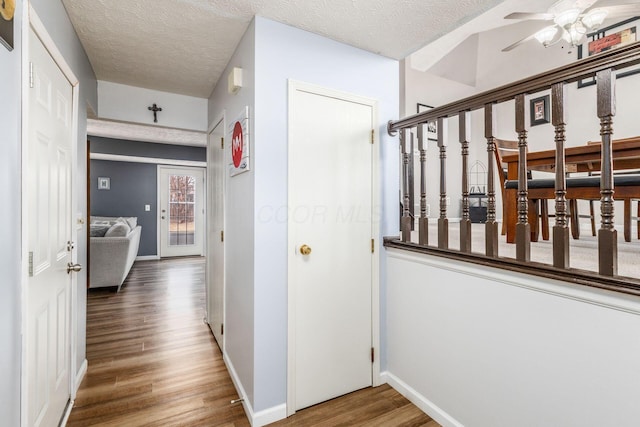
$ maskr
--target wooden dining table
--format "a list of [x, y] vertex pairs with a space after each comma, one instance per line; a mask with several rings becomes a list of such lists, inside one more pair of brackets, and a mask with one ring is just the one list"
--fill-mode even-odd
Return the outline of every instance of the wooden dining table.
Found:
[[[601, 168], [601, 141], [593, 141], [579, 146], [565, 147], [565, 164], [567, 173], [590, 172], [599, 172]], [[640, 169], [640, 136], [622, 139], [612, 141], [612, 158], [614, 171]], [[504, 193], [504, 209], [503, 213], [506, 226], [507, 243], [515, 243], [517, 216], [517, 189], [506, 189]], [[527, 169], [534, 171], [550, 172], [549, 178], [555, 178], [555, 161], [556, 149], [527, 153]], [[507, 180], [518, 180], [518, 154], [503, 156], [502, 160], [507, 166]], [[571, 195], [568, 191], [567, 198], [569, 199]], [[530, 223], [532, 218], [530, 213]]]

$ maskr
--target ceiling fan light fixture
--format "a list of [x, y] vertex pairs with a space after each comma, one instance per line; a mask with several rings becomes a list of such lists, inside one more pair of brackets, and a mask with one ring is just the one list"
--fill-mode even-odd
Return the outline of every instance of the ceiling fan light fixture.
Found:
[[554, 18], [554, 22], [561, 27], [566, 29], [578, 19], [580, 12], [580, 10], [576, 8], [571, 8], [573, 9], [568, 9], [560, 13]]
[[595, 29], [599, 27], [604, 21], [608, 14], [607, 10], [603, 9], [593, 9], [586, 14], [582, 19], [583, 24], [590, 29]]
[[534, 36], [538, 41], [546, 47], [552, 41], [558, 30], [557, 26], [548, 26], [537, 32]]
[[586, 29], [584, 25], [579, 21], [575, 22], [577, 23], [571, 24], [569, 28], [564, 31], [562, 36], [564, 40], [572, 46], [576, 46], [580, 44], [582, 40], [586, 33]]

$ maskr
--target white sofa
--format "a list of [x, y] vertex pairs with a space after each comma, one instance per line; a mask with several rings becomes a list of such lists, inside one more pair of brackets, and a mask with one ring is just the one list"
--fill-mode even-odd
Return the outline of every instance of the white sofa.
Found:
[[126, 278], [137, 256], [141, 232], [141, 226], [137, 224], [137, 217], [107, 217], [91, 216], [89, 284], [90, 288], [107, 287], [116, 287], [118, 291]]

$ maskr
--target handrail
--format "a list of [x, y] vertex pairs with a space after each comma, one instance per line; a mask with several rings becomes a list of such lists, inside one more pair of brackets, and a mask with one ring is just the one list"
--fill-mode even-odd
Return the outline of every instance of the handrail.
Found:
[[640, 41], [628, 45], [578, 60], [571, 64], [562, 66], [503, 86], [416, 114], [395, 121], [389, 120], [387, 127], [389, 135], [394, 136], [397, 130], [412, 127], [444, 117], [448, 117], [456, 115], [463, 111], [469, 111], [481, 108], [488, 104], [498, 103], [510, 100], [521, 94], [535, 93], [549, 88], [554, 83], [571, 83], [587, 77], [594, 76], [597, 72], [607, 69], [614, 70], [640, 64]]

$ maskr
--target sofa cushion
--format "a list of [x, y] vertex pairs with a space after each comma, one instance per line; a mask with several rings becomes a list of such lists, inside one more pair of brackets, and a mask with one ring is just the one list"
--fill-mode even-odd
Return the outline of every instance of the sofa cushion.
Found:
[[115, 217], [95, 216], [91, 216], [90, 221], [91, 225], [108, 225], [110, 226], [118, 222], [127, 223], [131, 229], [135, 228], [137, 225], [137, 217]]
[[111, 226], [105, 233], [104, 237], [126, 237], [131, 229], [126, 222], [117, 222]]
[[111, 226], [107, 224], [106, 225], [100, 224], [91, 224], [90, 227], [90, 237], [104, 237], [106, 233], [109, 229]]

